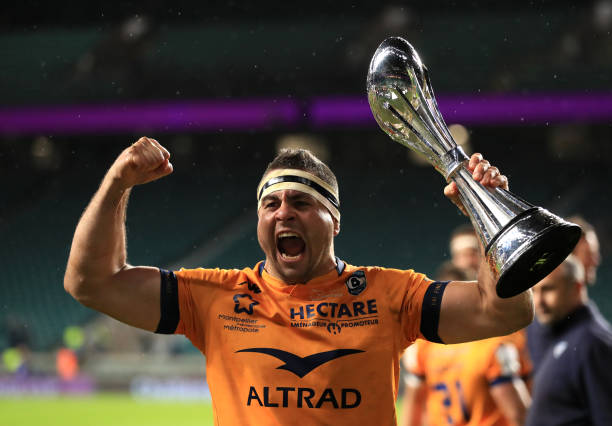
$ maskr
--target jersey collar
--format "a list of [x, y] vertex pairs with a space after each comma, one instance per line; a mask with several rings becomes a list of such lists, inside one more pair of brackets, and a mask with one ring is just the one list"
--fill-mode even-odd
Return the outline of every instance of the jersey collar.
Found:
[[[346, 267], [346, 263], [337, 257], [335, 257], [336, 263], [336, 269], [338, 276], [341, 276], [344, 271]], [[257, 270], [260, 277], [262, 276], [265, 266], [265, 260], [264, 260], [260, 262], [258, 267]]]

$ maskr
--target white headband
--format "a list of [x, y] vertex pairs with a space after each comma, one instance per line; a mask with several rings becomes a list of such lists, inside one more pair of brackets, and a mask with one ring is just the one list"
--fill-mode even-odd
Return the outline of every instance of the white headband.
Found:
[[337, 192], [328, 184], [316, 176], [303, 170], [295, 169], [278, 169], [272, 171], [264, 176], [258, 186], [257, 190], [258, 210], [261, 206], [261, 202], [264, 197], [273, 192], [281, 190], [290, 189], [300, 191], [309, 194], [322, 203], [330, 212], [335, 219], [340, 221], [339, 202], [339, 198]]

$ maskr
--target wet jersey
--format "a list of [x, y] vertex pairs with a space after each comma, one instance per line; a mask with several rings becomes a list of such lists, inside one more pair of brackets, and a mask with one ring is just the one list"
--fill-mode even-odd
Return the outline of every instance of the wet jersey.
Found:
[[[392, 425], [396, 423], [395, 403], [398, 386], [400, 353], [418, 337], [437, 340], [439, 306], [446, 283], [435, 282], [411, 270], [405, 271], [375, 267], [355, 267], [338, 260], [338, 268], [305, 284], [288, 285], [266, 273], [261, 262], [253, 269], [234, 270], [206, 269], [181, 270], [174, 273], [162, 272], [163, 279], [176, 282], [179, 320], [174, 332], [186, 335], [206, 357], [206, 375], [212, 398], [216, 425], [246, 425], [363, 424]], [[167, 305], [172, 298], [162, 295], [162, 306]]]
[[505, 425], [509, 424], [498, 408], [489, 391], [491, 387], [511, 381], [521, 376], [528, 376], [531, 366], [527, 353], [524, 332], [519, 332], [512, 335], [459, 344], [445, 345], [419, 340], [405, 352], [403, 364], [411, 375], [411, 379], [418, 378], [426, 384], [428, 392], [426, 407], [427, 418], [430, 425]]

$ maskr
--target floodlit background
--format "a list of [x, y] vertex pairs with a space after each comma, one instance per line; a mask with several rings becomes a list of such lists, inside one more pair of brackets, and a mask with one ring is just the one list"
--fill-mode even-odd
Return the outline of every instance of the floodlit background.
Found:
[[589, 1], [467, 2], [203, 2], [187, 1], [111, 2], [94, 0], [86, 2], [14, 1], [0, 13], [0, 349], [0, 424], [86, 424], [114, 425], [213, 424], [203, 358], [183, 337], [154, 335], [129, 328], [80, 306], [64, 292], [62, 282], [73, 231], [80, 215], [115, 156], [141, 135], [153, 136], [171, 151], [175, 172], [170, 176], [134, 190], [128, 212], [129, 263], [169, 267], [250, 267], [263, 258], [256, 241], [255, 188], [266, 165], [281, 146], [305, 146], [317, 153], [338, 174], [342, 204], [342, 230], [336, 241], [336, 254], [350, 263], [412, 268], [430, 275], [448, 256], [447, 239], [452, 228], [466, 221], [442, 195], [443, 179], [431, 166], [422, 163], [378, 128], [367, 105], [365, 82], [368, 64], [378, 44], [388, 36], [402, 36], [413, 44], [428, 67], [440, 109], [457, 140], [470, 152], [481, 152], [510, 178], [511, 191], [562, 216], [578, 213], [594, 224], [601, 240], [603, 258], [596, 285], [588, 291], [608, 319], [612, 318], [612, 235], [610, 182], [612, 146], [612, 0]]

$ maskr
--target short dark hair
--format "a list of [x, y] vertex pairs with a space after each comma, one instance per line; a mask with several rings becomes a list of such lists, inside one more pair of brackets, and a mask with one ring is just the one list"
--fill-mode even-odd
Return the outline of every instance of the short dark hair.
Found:
[[332, 187], [337, 194], [339, 194], [337, 179], [335, 175], [328, 166], [308, 150], [300, 148], [283, 148], [277, 155], [268, 165], [264, 173], [264, 176], [273, 170], [289, 168], [302, 170], [310, 173], [319, 178]]
[[450, 236], [449, 241], [449, 242], [455, 239], [456, 237], [464, 235], [469, 235], [478, 237], [475, 230], [471, 224], [466, 223], [458, 226], [453, 230]]

